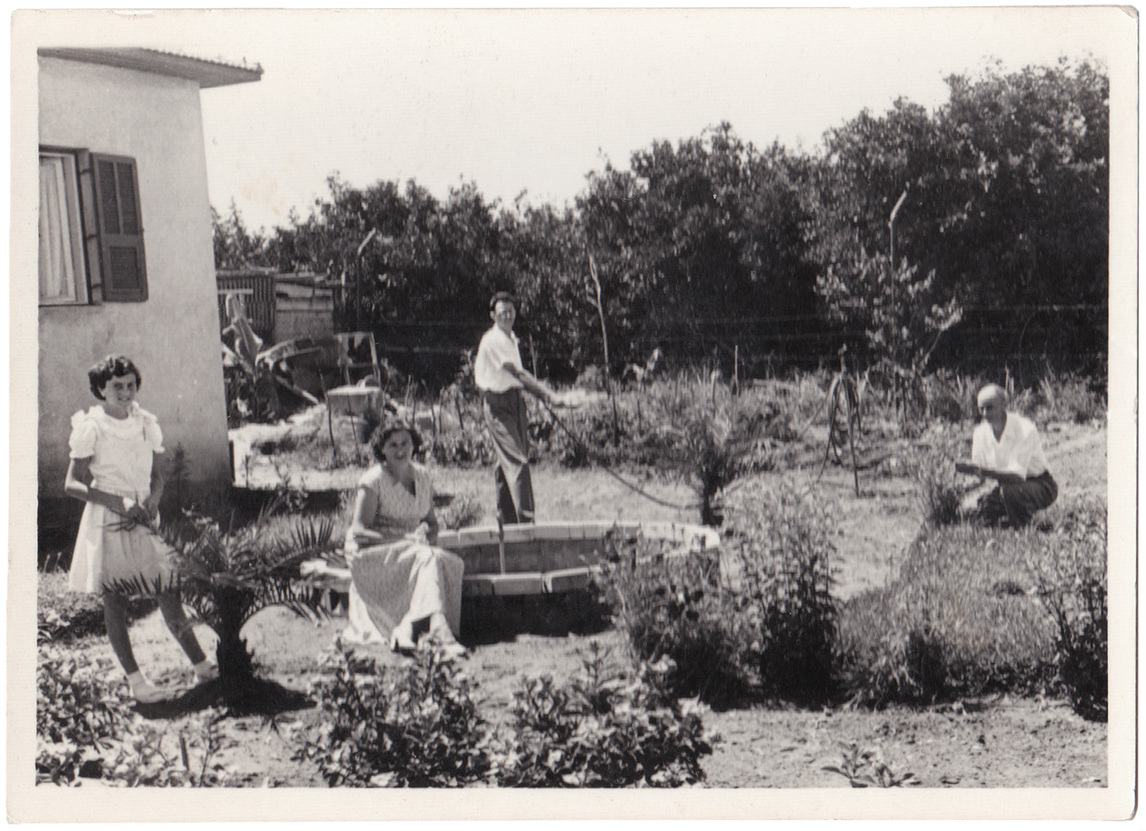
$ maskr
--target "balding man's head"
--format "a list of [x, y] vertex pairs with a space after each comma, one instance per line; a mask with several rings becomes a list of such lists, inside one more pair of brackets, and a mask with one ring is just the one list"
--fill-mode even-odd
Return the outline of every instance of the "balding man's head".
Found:
[[997, 400], [1002, 407], [1005, 407], [1007, 403], [1007, 394], [1004, 388], [996, 384], [988, 384], [979, 391], [977, 398], [977, 404], [981, 409], [988, 401]]

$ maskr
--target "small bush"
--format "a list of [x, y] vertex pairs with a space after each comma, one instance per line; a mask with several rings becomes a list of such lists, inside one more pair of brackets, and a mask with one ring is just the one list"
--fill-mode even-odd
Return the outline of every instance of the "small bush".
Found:
[[37, 736], [36, 782], [75, 786], [81, 779], [99, 779], [110, 785], [185, 786], [214, 786], [227, 784], [229, 772], [213, 758], [220, 745], [216, 715], [198, 715], [179, 728], [156, 728], [130, 709], [124, 697], [125, 683], [108, 683], [109, 669], [79, 654], [67, 657], [48, 648], [40, 651], [37, 672], [36, 726]]
[[701, 555], [665, 557], [638, 545], [636, 550], [613, 552], [614, 561], [603, 576], [618, 624], [625, 635], [635, 664], [654, 662], [666, 657], [675, 665], [665, 680], [676, 695], [699, 695], [705, 702], [727, 704], [751, 690], [802, 703], [821, 702], [832, 696], [836, 610], [830, 591], [831, 546], [825, 511], [787, 491], [777, 494], [742, 488], [729, 501], [729, 534], [722, 546], [719, 563]]
[[[67, 643], [87, 637], [106, 635], [102, 600], [99, 595], [70, 591], [67, 587], [67, 572], [42, 573], [38, 574], [37, 589], [37, 643]], [[151, 598], [133, 597], [128, 600], [127, 606], [129, 622], [148, 615], [157, 608], [155, 600]]]
[[729, 582], [750, 641], [745, 657], [756, 670], [761, 687], [773, 696], [804, 703], [823, 702], [834, 694], [833, 664], [837, 611], [831, 592], [831, 564], [834, 553], [827, 510], [813, 495], [801, 496], [787, 489], [776, 492], [744, 489], [728, 508], [731, 539], [725, 542], [733, 577]]
[[468, 495], [456, 495], [448, 504], [438, 510], [437, 514], [441, 527], [452, 530], [473, 526], [479, 523], [483, 515], [484, 510], [481, 503], [475, 498]]
[[664, 681], [676, 696], [695, 696], [712, 703], [723, 703], [744, 693], [749, 684], [749, 676], [741, 662], [748, 635], [741, 629], [732, 594], [721, 587], [717, 563], [703, 556], [666, 557], [641, 540], [633, 549], [609, 551], [610, 562], [604, 570], [601, 580], [618, 626], [624, 633], [635, 667], [668, 658], [673, 664]]
[[497, 785], [520, 787], [623, 787], [635, 785], [671, 788], [704, 780], [700, 759], [712, 751], [696, 706], [683, 708], [662, 689], [661, 681], [672, 665], [666, 659], [656, 666], [643, 666], [637, 680], [631, 680], [607, 667], [605, 655], [594, 641], [584, 662], [582, 676], [561, 687], [549, 675], [524, 680], [514, 696], [512, 732], [498, 767]]
[[475, 419], [465, 426], [441, 431], [434, 439], [430, 453], [433, 460], [438, 464], [462, 467], [469, 467], [492, 464], [496, 459], [496, 454], [482, 422]]
[[317, 762], [321, 775], [329, 786], [460, 786], [485, 780], [491, 771], [490, 732], [471, 697], [472, 683], [453, 662], [443, 660], [434, 649], [420, 649], [408, 669], [395, 671], [378, 667], [373, 659], [358, 656], [337, 642], [335, 650], [324, 657], [323, 664], [332, 674], [314, 683], [312, 691], [324, 717], [308, 737], [298, 756]]
[[36, 768], [37, 782], [70, 783], [82, 776], [99, 779], [101, 751], [111, 748], [117, 737], [123, 731], [129, 717], [115, 687], [108, 683], [99, 666], [81, 653], [71, 657], [41, 650], [37, 670], [36, 729], [38, 743]]
[[1058, 679], [1065, 689], [1074, 710], [1085, 718], [1102, 721], [1107, 718], [1108, 699], [1107, 582], [1107, 530], [1105, 505], [1098, 503], [1083, 503], [1069, 509], [1058, 530], [1042, 539], [1042, 543], [1027, 561], [1037, 583], [1038, 597], [1053, 619], [1056, 630], [1054, 646]]

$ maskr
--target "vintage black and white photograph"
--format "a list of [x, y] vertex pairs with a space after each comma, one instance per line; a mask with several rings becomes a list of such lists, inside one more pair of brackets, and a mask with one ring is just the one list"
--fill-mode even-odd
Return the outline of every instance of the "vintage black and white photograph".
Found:
[[139, 820], [441, 818], [1130, 818], [1136, 806], [1135, 728], [1138, 22], [1133, 8], [1018, 6], [961, 8], [20, 11], [12, 15], [11, 412], [8, 816], [27, 821]]

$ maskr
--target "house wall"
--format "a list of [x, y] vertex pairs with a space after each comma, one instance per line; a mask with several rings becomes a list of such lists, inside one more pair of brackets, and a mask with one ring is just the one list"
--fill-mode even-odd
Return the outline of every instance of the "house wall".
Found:
[[223, 484], [231, 481], [214, 269], [211, 220], [198, 86], [195, 82], [135, 71], [40, 57], [39, 62], [39, 139], [42, 144], [128, 156], [136, 159], [149, 295], [147, 302], [39, 308], [39, 491], [41, 500], [62, 497], [72, 413], [99, 403], [89, 392], [86, 371], [95, 361], [112, 352], [129, 355], [143, 373], [139, 404], [158, 415], [169, 457], [178, 444], [186, 450], [190, 480], [199, 485]]

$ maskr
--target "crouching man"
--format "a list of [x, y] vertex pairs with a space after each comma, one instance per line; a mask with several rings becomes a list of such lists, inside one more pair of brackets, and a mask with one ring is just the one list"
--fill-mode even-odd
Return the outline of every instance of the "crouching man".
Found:
[[972, 460], [970, 464], [956, 463], [956, 471], [980, 477], [980, 486], [973, 489], [963, 508], [984, 525], [1018, 528], [1026, 526], [1036, 512], [1054, 504], [1058, 491], [1057, 484], [1049, 470], [1038, 430], [1031, 420], [1007, 410], [1007, 395], [1003, 387], [990, 383], [978, 393], [977, 404], [982, 421], [975, 427], [972, 440]]

